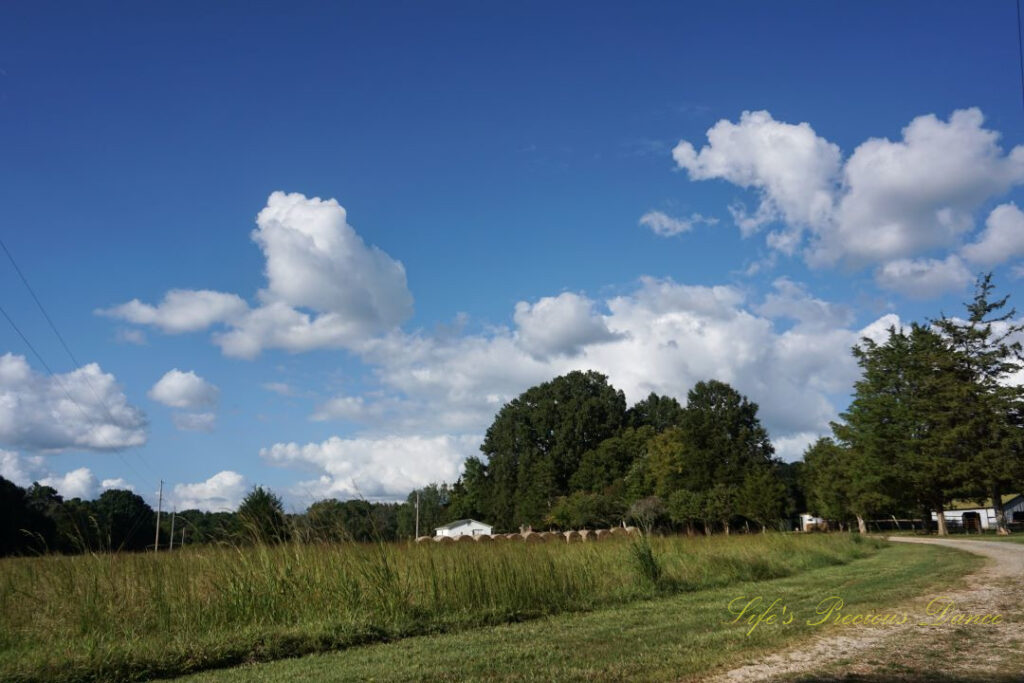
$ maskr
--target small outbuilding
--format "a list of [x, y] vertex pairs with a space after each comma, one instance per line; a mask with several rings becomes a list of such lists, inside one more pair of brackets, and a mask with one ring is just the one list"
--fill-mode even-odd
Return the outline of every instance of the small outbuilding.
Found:
[[[982, 531], [996, 528], [996, 512], [991, 499], [987, 499], [980, 504], [975, 501], [955, 500], [943, 511], [948, 526], [962, 528], [966, 531]], [[1018, 494], [1009, 494], [1002, 496], [1003, 509], [1008, 523], [1024, 523], [1024, 495]], [[933, 522], [937, 521], [937, 513], [933, 511], [932, 516]]]
[[463, 519], [454, 521], [436, 528], [435, 533], [435, 537], [447, 537], [456, 538], [462, 536], [477, 536], [485, 534], [489, 536], [492, 535], [492, 526], [472, 519]]

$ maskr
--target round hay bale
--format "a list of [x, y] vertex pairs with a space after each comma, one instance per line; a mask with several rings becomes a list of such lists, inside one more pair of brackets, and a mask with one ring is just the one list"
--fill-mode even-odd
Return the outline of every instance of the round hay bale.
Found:
[[582, 542], [583, 538], [580, 532], [574, 530], [570, 530], [563, 534], [567, 543]]
[[532, 531], [522, 532], [521, 536], [523, 541], [529, 543], [539, 543], [545, 541], [540, 534]]
[[610, 534], [614, 536], [625, 536], [627, 533], [624, 527], [612, 527], [609, 531]]
[[547, 542], [557, 540], [563, 540], [559, 532], [546, 531], [539, 534], [542, 541]]
[[580, 536], [580, 540], [585, 542], [588, 541], [595, 541], [595, 532], [591, 530], [584, 529], [579, 531]]
[[437, 536], [434, 540], [439, 543], [447, 544], [451, 544], [455, 542], [454, 538], [447, 536]]
[[421, 536], [417, 538], [416, 537], [415, 542], [418, 544], [426, 542], [430, 542], [434, 540], [434, 538], [429, 536]]
[[471, 543], [475, 542], [473, 536], [469, 535], [461, 535], [456, 538], [456, 542], [461, 543]]
[[521, 533], [509, 533], [505, 535], [506, 540], [515, 541], [522, 541], [523, 537]]
[[595, 541], [605, 540], [611, 536], [611, 532], [606, 529], [598, 529], [593, 532], [593, 537]]
[[491, 543], [493, 539], [490, 535], [485, 534], [481, 534], [474, 537], [477, 543]]
[[640, 531], [637, 527], [633, 526], [627, 526], [625, 529], [626, 534], [630, 536], [640, 536]]

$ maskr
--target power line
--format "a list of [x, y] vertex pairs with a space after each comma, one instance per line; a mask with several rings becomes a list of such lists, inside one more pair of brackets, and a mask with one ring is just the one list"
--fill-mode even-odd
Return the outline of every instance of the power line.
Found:
[[1022, 30], [1021, 13], [1021, 0], [1016, 0], [1018, 39], [1018, 48], [1019, 64], [1021, 83], [1022, 109], [1024, 107], [1024, 42], [1021, 35]]
[[[67, 388], [43, 357], [1, 305], [0, 312], [44, 368], [49, 376], [59, 387], [67, 399], [76, 406], [87, 424], [93, 422], [83, 406], [70, 393]], [[18, 275], [73, 363], [75, 368], [81, 367], [71, 350], [53, 322], [8, 248], [0, 238], [0, 246], [7, 256]], [[100, 403], [109, 421], [113, 424], [118, 424], [104, 397], [97, 392], [87, 373], [82, 376], [90, 390]], [[118, 457], [148, 489], [152, 483], [136, 469], [121, 453], [116, 452]], [[140, 461], [152, 472], [156, 474], [142, 456], [138, 453]]]
[[81, 366], [72, 352], [45, 309], [9, 250], [1, 238], [0, 241], [0, 246], [7, 256], [18, 275], [43, 315], [52, 330], [53, 331], [76, 368]]

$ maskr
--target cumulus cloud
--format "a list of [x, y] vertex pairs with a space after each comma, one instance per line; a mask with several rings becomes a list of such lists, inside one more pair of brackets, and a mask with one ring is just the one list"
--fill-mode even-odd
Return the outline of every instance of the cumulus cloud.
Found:
[[216, 404], [219, 396], [219, 389], [192, 371], [184, 372], [174, 368], [162, 376], [150, 390], [147, 395], [153, 400], [161, 403], [170, 407], [192, 409]]
[[974, 243], [966, 245], [962, 250], [962, 255], [970, 262], [984, 266], [993, 266], [1017, 257], [1024, 255], [1024, 213], [1013, 202], [996, 207], [990, 214], [987, 220], [985, 229]]
[[256, 218], [257, 227], [250, 236], [264, 254], [267, 285], [256, 294], [261, 305], [251, 308], [239, 295], [203, 290], [171, 290], [157, 307], [135, 300], [96, 312], [139, 324], [152, 325], [170, 333], [202, 330], [217, 324], [222, 327], [213, 338], [227, 356], [253, 358], [269, 347], [295, 352], [324, 348], [352, 348], [367, 338], [392, 330], [412, 314], [412, 297], [408, 289], [404, 266], [380, 249], [366, 243], [347, 222], [346, 210], [333, 199], [308, 198], [302, 194], [274, 192]]
[[141, 325], [152, 325], [166, 333], [173, 334], [203, 330], [214, 324], [231, 320], [243, 314], [248, 308], [246, 302], [237, 295], [209, 290], [187, 290], [175, 289], [167, 292], [161, 303], [155, 306], [143, 303], [137, 299], [106, 309], [100, 309], [96, 311], [99, 315], [121, 319]]
[[59, 451], [69, 449], [100, 450], [116, 450], [143, 445], [146, 441], [146, 418], [140, 409], [130, 405], [112, 374], [104, 373], [98, 364], [91, 363], [68, 373], [46, 376], [33, 371], [23, 356], [7, 353], [0, 356], [0, 444], [35, 451]]
[[35, 461], [27, 462], [17, 452], [0, 449], [0, 476], [22, 487], [28, 486], [39, 477], [42, 466], [41, 458], [36, 456]]
[[902, 259], [886, 263], [877, 270], [875, 276], [877, 283], [883, 288], [899, 292], [911, 298], [920, 299], [932, 298], [946, 292], [961, 291], [973, 280], [973, 276], [957, 255], [950, 255], [945, 260], [929, 259]]
[[658, 235], [664, 237], [670, 237], [689, 231], [698, 224], [715, 225], [718, 221], [714, 218], [705, 217], [698, 213], [694, 213], [688, 218], [676, 218], [659, 211], [652, 210], [644, 214], [639, 220], [639, 225], [648, 228]]
[[555, 297], [545, 297], [532, 304], [524, 301], [518, 302], [515, 307], [514, 318], [517, 328], [516, 334], [519, 344], [531, 355], [541, 358], [553, 355], [574, 355], [584, 346], [616, 339], [616, 335], [609, 330], [602, 317], [595, 313], [593, 300], [567, 291]]
[[[607, 329], [618, 335], [615, 339], [576, 345], [570, 354], [537, 356], [522, 346], [515, 329], [497, 328], [486, 334], [449, 337], [396, 333], [377, 340], [363, 351], [363, 359], [372, 366], [380, 384], [379, 399], [348, 397], [317, 409], [319, 418], [341, 417], [359, 422], [372, 432], [411, 435], [482, 434], [502, 405], [532, 385], [570, 371], [592, 369], [605, 373], [634, 403], [653, 391], [685, 400], [687, 390], [700, 380], [713, 378], [728, 382], [760, 404], [763, 418], [772, 435], [788, 439], [799, 433], [824, 433], [837, 414], [834, 398], [845, 395], [859, 373], [849, 350], [864, 335], [877, 335], [900, 319], [888, 315], [858, 330], [846, 309], [813, 297], [802, 285], [781, 279], [765, 301], [750, 305], [739, 288], [680, 285], [668, 279], [643, 278], [637, 290], [604, 301], [609, 313], [603, 316]], [[796, 320], [796, 325], [779, 325], [778, 318]]]
[[319, 474], [318, 478], [302, 482], [293, 492], [314, 499], [327, 497], [387, 499], [404, 498], [410, 490], [438, 481], [454, 481], [458, 477], [465, 458], [476, 453], [480, 442], [479, 436], [465, 436], [407, 437], [394, 436], [381, 438], [358, 438], [346, 439], [334, 437], [320, 443], [279, 443], [260, 451], [260, 456], [270, 464], [293, 467]]
[[733, 212], [744, 234], [751, 234], [766, 223], [780, 218], [797, 226], [816, 225], [827, 219], [833, 210], [834, 188], [840, 170], [840, 152], [839, 147], [818, 136], [807, 122], [795, 125], [777, 121], [766, 111], [744, 111], [738, 124], [722, 119], [707, 131], [708, 144], [698, 151], [688, 141], [682, 141], [673, 149], [673, 157], [679, 167], [687, 170], [692, 180], [723, 179], [741, 187], [758, 191], [760, 202], [753, 215], [737, 206]]
[[412, 298], [407, 288], [404, 266], [376, 247], [367, 245], [348, 223], [345, 209], [335, 200], [308, 199], [303, 194], [274, 192], [257, 218], [258, 227], [251, 235], [266, 257], [267, 288], [260, 292], [260, 299], [268, 303], [283, 302], [291, 306], [334, 313], [365, 334], [374, 334], [390, 329], [408, 318], [412, 312]]
[[87, 468], [81, 467], [61, 475], [54, 475], [43, 477], [37, 481], [42, 485], [51, 487], [57, 490], [60, 495], [66, 499], [74, 498], [89, 499], [95, 498], [99, 491], [98, 481], [94, 474]]
[[134, 490], [133, 486], [123, 478], [108, 478], [99, 482], [91, 470], [85, 467], [77, 468], [64, 474], [55, 473], [46, 465], [45, 458], [38, 456], [22, 457], [17, 452], [0, 450], [0, 475], [19, 486], [25, 488], [29, 487], [34, 483], [54, 488], [63, 497], [72, 498], [92, 499], [104, 491], [112, 489]]
[[[768, 112], [743, 112], [738, 123], [721, 120], [707, 132], [708, 144], [698, 151], [690, 142], [681, 141], [674, 151], [675, 162], [695, 180], [720, 179], [757, 191], [760, 203], [753, 214], [734, 206], [733, 214], [745, 236], [771, 222], [782, 225], [765, 239], [770, 247], [784, 253], [801, 253], [811, 266], [830, 266], [841, 262], [857, 268], [871, 263], [899, 263], [879, 272], [884, 275], [907, 270], [908, 259], [932, 250], [954, 248], [974, 227], [974, 212], [987, 201], [1024, 182], [1024, 145], [1005, 152], [998, 144], [999, 134], [983, 127], [984, 117], [978, 108], [955, 111], [946, 122], [932, 114], [916, 117], [902, 130], [902, 140], [873, 138], [861, 143], [844, 162], [837, 146], [818, 135], [806, 122], [796, 125], [775, 121]], [[999, 220], [1013, 221], [1008, 209], [997, 216], [992, 245], [1002, 242], [1009, 231]], [[978, 246], [964, 252], [980, 259], [993, 258], [984, 236]], [[947, 279], [956, 264], [944, 263]]]
[[236, 472], [228, 470], [217, 473], [203, 482], [193, 483], [180, 483], [175, 485], [171, 496], [171, 500], [178, 510], [196, 509], [212, 512], [231, 511], [236, 510], [245, 494], [247, 486], [245, 477]]

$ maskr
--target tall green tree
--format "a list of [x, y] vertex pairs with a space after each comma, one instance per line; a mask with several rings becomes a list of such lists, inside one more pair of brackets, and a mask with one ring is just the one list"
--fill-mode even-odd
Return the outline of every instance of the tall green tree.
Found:
[[951, 417], [959, 408], [954, 359], [942, 338], [930, 328], [914, 323], [908, 331], [890, 328], [887, 340], [881, 345], [867, 338], [852, 350], [862, 370], [850, 407], [832, 427], [840, 444], [848, 448], [848, 468], [852, 484], [863, 489], [863, 496], [851, 498], [851, 504], [860, 499], [861, 515], [873, 508], [889, 505], [900, 506], [913, 503], [936, 511], [940, 536], [946, 534], [945, 506], [962, 487], [963, 459], [960, 449], [954, 447], [955, 434], [951, 429]]
[[105, 491], [92, 504], [96, 516], [102, 543], [111, 550], [142, 550], [151, 545], [155, 530], [155, 513], [142, 497], [129, 490], [110, 489]]
[[243, 537], [253, 542], [271, 544], [279, 543], [289, 539], [289, 530], [281, 499], [270, 490], [257, 485], [244, 498], [237, 512], [241, 533]]
[[684, 409], [675, 398], [668, 396], [661, 396], [653, 392], [646, 397], [628, 409], [626, 416], [626, 424], [634, 428], [651, 427], [655, 432], [660, 433], [671, 427], [681, 425]]
[[803, 455], [804, 467], [803, 475], [807, 493], [808, 508], [811, 513], [828, 520], [843, 521], [853, 514], [850, 499], [852, 485], [849, 459], [850, 451], [840, 446], [831, 438], [824, 437], [819, 439], [807, 449]]
[[1009, 534], [1002, 502], [1002, 493], [1024, 481], [1024, 453], [1020, 417], [1024, 410], [1024, 388], [1009, 381], [1011, 377], [1022, 370], [1022, 346], [1015, 338], [1024, 330], [1024, 324], [1014, 320], [1017, 311], [1006, 308], [1009, 296], [994, 299], [992, 277], [990, 273], [977, 278], [973, 300], [966, 304], [966, 319], [945, 316], [931, 321], [954, 353], [953, 375], [956, 381], [957, 409], [949, 414], [950, 448], [957, 449], [966, 465], [964, 482], [990, 496], [996, 512], [998, 534]]
[[583, 455], [619, 432], [624, 423], [626, 407], [624, 395], [609, 384], [601, 373], [575, 371], [529, 389], [500, 410], [486, 434], [481, 450], [487, 458], [487, 481], [490, 487], [491, 523], [502, 529], [511, 529], [524, 524], [542, 524], [557, 497], [570, 493], [569, 481], [579, 467]]
[[771, 465], [774, 450], [767, 433], [757, 416], [758, 406], [727, 384], [716, 380], [698, 382], [688, 393], [688, 401], [682, 418], [681, 433], [689, 454], [685, 474], [688, 488], [709, 488], [717, 483], [739, 488], [751, 467]]

